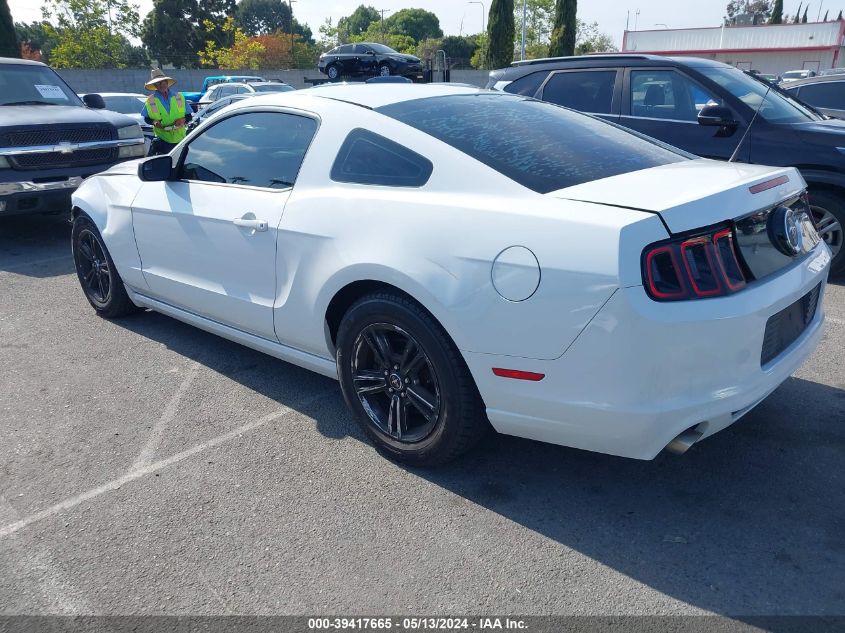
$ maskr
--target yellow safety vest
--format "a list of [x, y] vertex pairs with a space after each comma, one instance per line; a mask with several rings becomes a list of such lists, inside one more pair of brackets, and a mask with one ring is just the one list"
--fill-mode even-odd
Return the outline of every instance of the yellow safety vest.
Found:
[[176, 120], [185, 117], [186, 109], [184, 96], [180, 93], [171, 96], [169, 110], [165, 110], [159, 94], [155, 92], [146, 99], [146, 109], [148, 117], [154, 121], [159, 121], [162, 127], [154, 127], [154, 132], [156, 136], [166, 143], [175, 144], [179, 143], [186, 136], [186, 126], [178, 127], [172, 126]]

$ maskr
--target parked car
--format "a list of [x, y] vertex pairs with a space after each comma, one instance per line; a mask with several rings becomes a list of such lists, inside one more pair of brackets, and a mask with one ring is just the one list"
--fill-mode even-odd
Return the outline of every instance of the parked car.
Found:
[[169, 154], [113, 168], [106, 176], [89, 179], [74, 196], [72, 248], [83, 293], [98, 314], [114, 318], [144, 306], [339, 380], [344, 397], [368, 436], [387, 455], [416, 464], [443, 463], [470, 448], [490, 424], [500, 432], [628, 457], [650, 459], [666, 447], [677, 452], [735, 422], [795, 371], [820, 342], [830, 251], [813, 228], [800, 173], [794, 168], [719, 163], [701, 159], [591, 117], [522, 96], [447, 85], [355, 85], [259, 96], [242, 101], [204, 123]]
[[244, 93], [242, 94], [237, 94], [224, 97], [210, 103], [199, 110], [188, 125], [188, 131], [192, 130], [211, 116], [231, 104], [244, 99], [251, 98], [258, 93]]
[[787, 71], [783, 73], [782, 78], [782, 83], [787, 83], [816, 76], [816, 72], [808, 69], [798, 70]]
[[[834, 253], [833, 269], [839, 273], [845, 272], [845, 253], [842, 228], [845, 223], [845, 156], [839, 148], [845, 145], [845, 123], [827, 119], [792, 99], [779, 89], [729, 65], [705, 59], [628, 54], [589, 56], [518, 62], [509, 67], [490, 72], [488, 87], [535, 97], [598, 116], [706, 158], [727, 160], [733, 156], [743, 162], [798, 167], [809, 186], [812, 213], [821, 234]], [[752, 130], [741, 143], [759, 105], [759, 114]]]
[[[148, 153], [151, 142], [154, 137], [153, 127], [147, 123], [141, 113], [143, 107], [146, 99], [146, 95], [138, 93], [99, 93], [103, 100], [105, 105], [105, 109], [114, 112], [124, 114], [135, 120], [141, 127], [145, 141], [145, 153]], [[84, 94], [78, 95], [84, 99]]]
[[266, 81], [263, 77], [257, 76], [224, 75], [206, 77], [203, 82], [201, 90], [197, 92], [182, 92], [186, 100], [192, 103], [195, 111], [197, 111], [199, 101], [208, 91], [211, 87], [223, 83], [233, 83], [252, 82], [254, 83]]
[[398, 75], [421, 79], [423, 75], [423, 66], [421, 60], [416, 56], [400, 53], [383, 44], [366, 42], [355, 44], [346, 44], [335, 48], [321, 55], [318, 62], [318, 69], [331, 80], [336, 80], [344, 76], [368, 76], [377, 75], [381, 76]]
[[100, 95], [87, 95], [84, 103], [51, 68], [42, 63], [20, 59], [0, 58], [0, 215], [66, 211], [70, 210], [70, 194], [87, 177], [124, 160], [144, 155], [144, 140], [140, 126], [130, 117], [100, 109], [105, 105]]
[[811, 106], [825, 115], [839, 119], [845, 119], [845, 74], [833, 74], [792, 82], [783, 87], [785, 91], [799, 100]]
[[260, 83], [231, 83], [219, 84], [209, 89], [198, 102], [200, 106], [216, 101], [221, 98], [233, 95], [242, 94], [266, 92], [287, 92], [295, 89], [291, 86], [282, 82], [262, 82]]

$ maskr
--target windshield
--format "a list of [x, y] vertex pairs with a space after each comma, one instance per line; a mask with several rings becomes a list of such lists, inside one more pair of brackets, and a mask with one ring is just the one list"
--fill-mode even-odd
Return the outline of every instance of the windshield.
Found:
[[752, 77], [738, 69], [718, 68], [699, 68], [697, 70], [721, 86], [752, 109], [757, 110], [768, 89], [768, 94], [759, 112], [761, 117], [770, 122], [783, 123], [796, 123], [822, 120], [820, 117], [793, 99], [785, 95], [769, 85]]
[[128, 95], [112, 95], [108, 96], [102, 96], [108, 110], [125, 114], [138, 114], [145, 101], [144, 96]]
[[398, 54], [398, 52], [391, 48], [387, 46], [380, 44], [376, 43], [372, 43], [367, 45], [376, 52], [383, 54]]
[[46, 66], [24, 65], [9, 64], [0, 66], [0, 105], [39, 103], [50, 105], [63, 105], [84, 106], [78, 97], [53, 70]]
[[292, 87], [286, 84], [271, 83], [267, 83], [262, 85], [252, 85], [252, 88], [257, 92], [281, 92], [288, 91], [293, 89]]
[[687, 160], [687, 155], [636, 135], [613, 124], [548, 103], [505, 93], [458, 95], [426, 98], [401, 102], [377, 108], [379, 112], [424, 132], [446, 143], [526, 187], [540, 193], [547, 193], [582, 183], [666, 164]]

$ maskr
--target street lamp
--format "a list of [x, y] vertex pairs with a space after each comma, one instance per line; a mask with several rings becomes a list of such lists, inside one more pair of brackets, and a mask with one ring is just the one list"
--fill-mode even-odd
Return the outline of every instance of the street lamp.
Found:
[[482, 6], [482, 33], [484, 38], [482, 41], [482, 70], [485, 63], [485, 44], [487, 39], [486, 35], [485, 22], [486, 10], [485, 6], [483, 2], [479, 0], [470, 0], [467, 4], [478, 4]]
[[381, 36], [382, 42], [384, 45], [385, 41], [384, 30], [383, 24], [384, 18], [384, 13], [387, 12], [391, 12], [391, 10], [389, 9], [378, 9], [378, 10], [381, 14], [381, 20], [380, 24], [381, 30]]

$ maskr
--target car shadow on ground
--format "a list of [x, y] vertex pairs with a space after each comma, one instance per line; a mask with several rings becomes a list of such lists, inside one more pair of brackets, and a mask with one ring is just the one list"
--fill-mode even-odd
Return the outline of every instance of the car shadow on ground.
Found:
[[[662, 455], [650, 462], [629, 460], [492, 434], [483, 444], [457, 463], [436, 469], [407, 468], [411, 473], [682, 602], [719, 614], [845, 614], [845, 423], [845, 390], [792, 377], [762, 404], [733, 426], [695, 446], [684, 456]], [[311, 407], [296, 404], [335, 387], [338, 406], [319, 408], [337, 412], [342, 399], [337, 383], [155, 313], [148, 312], [116, 322], [132, 331], [156, 341], [269, 398], [314, 417], [318, 430], [328, 438], [352, 437], [366, 441], [351, 416], [325, 420]], [[289, 400], [291, 380], [300, 386], [296, 403]]]
[[0, 270], [37, 278], [44, 278], [73, 273], [75, 269], [70, 253], [71, 245], [71, 227], [66, 213], [46, 215], [27, 215], [0, 217]]

